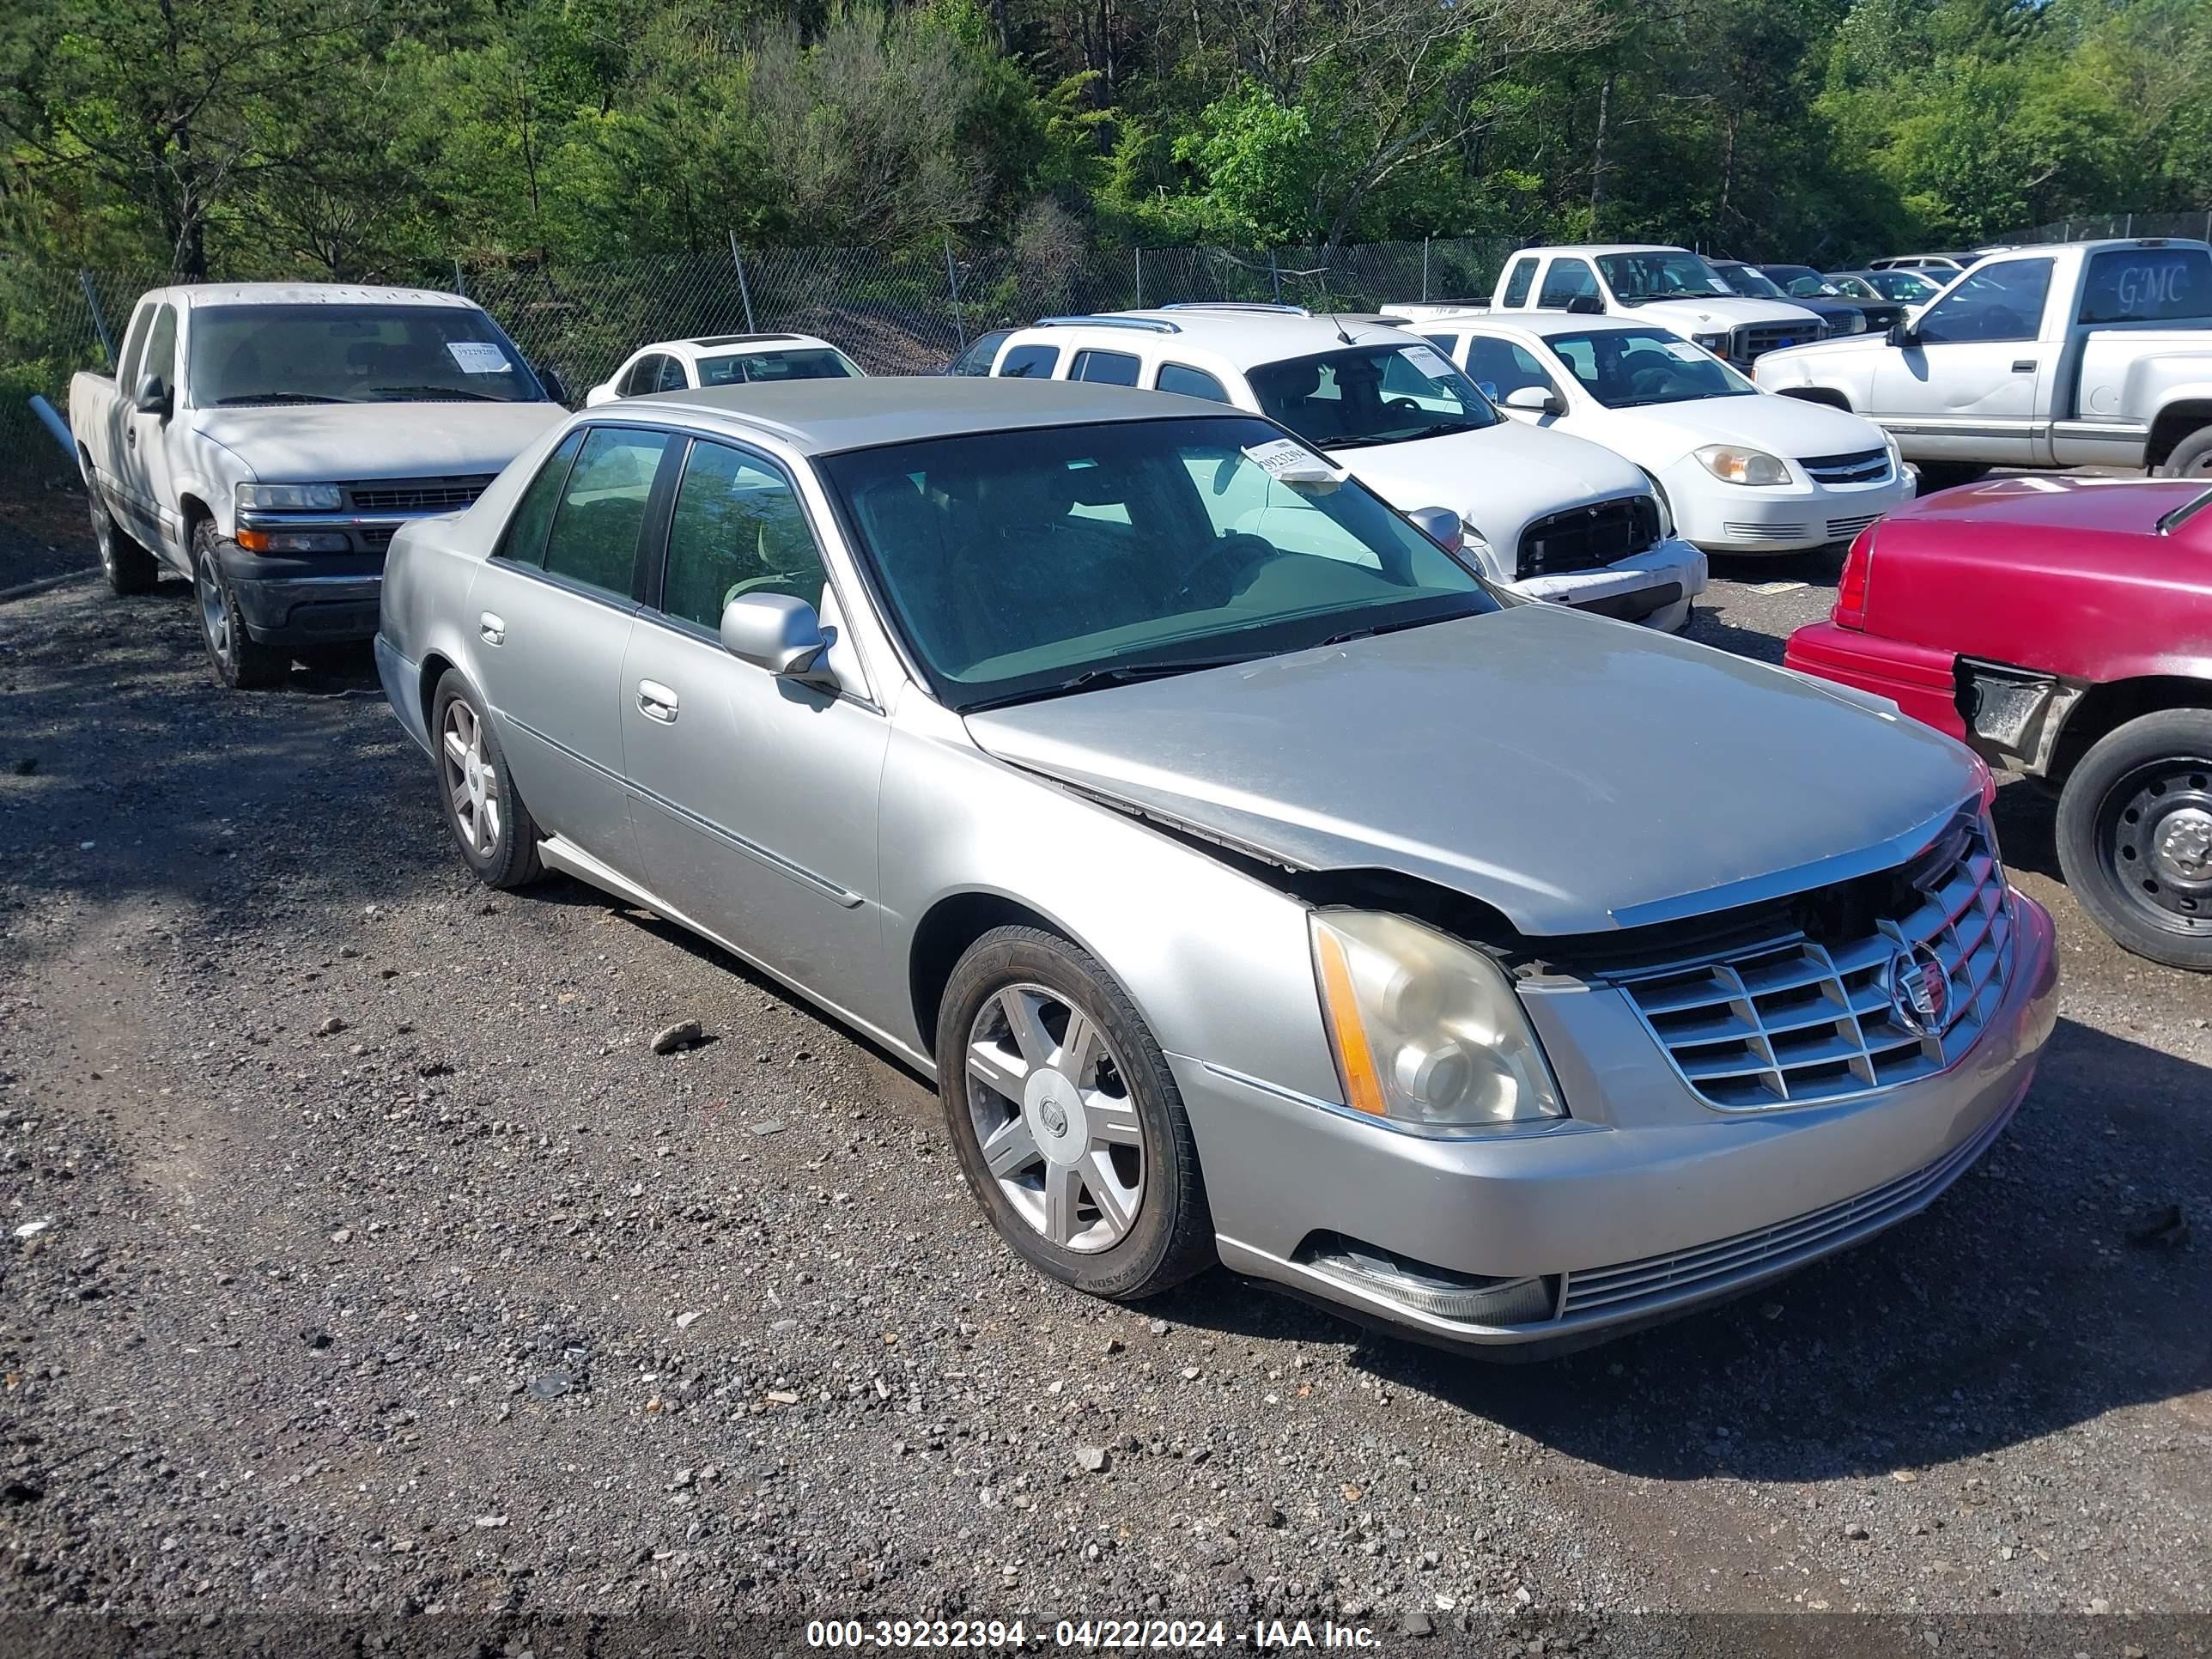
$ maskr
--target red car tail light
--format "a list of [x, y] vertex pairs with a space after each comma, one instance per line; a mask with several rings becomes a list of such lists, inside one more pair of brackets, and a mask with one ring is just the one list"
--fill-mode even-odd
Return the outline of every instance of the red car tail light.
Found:
[[1838, 583], [1838, 596], [1830, 618], [1835, 626], [1857, 630], [1865, 629], [1875, 526], [1868, 527], [1851, 544]]

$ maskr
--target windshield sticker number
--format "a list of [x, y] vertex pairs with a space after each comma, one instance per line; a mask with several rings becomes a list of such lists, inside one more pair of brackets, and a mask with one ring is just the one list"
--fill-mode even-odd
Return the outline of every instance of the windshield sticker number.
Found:
[[478, 342], [447, 342], [446, 349], [462, 373], [475, 374], [502, 374], [508, 371], [509, 364], [504, 353], [495, 344]]
[[1425, 345], [1406, 348], [1401, 355], [1420, 372], [1433, 380], [1444, 380], [1455, 374], [1452, 365], [1432, 348]]
[[1692, 343], [1677, 342], [1668, 343], [1665, 348], [1666, 351], [1674, 358], [1686, 362], [1696, 363], [1706, 361], [1708, 354], [1702, 349]]
[[1346, 476], [1324, 459], [1291, 439], [1279, 439], [1244, 448], [1242, 453], [1277, 482], [1291, 488], [1325, 494], [1337, 489]]

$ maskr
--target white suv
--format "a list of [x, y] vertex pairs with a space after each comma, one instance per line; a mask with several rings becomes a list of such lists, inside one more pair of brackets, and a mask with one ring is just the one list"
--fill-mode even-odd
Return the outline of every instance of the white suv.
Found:
[[775, 332], [737, 334], [658, 342], [639, 348], [607, 380], [588, 390], [585, 406], [593, 408], [622, 398], [732, 384], [777, 383], [789, 380], [864, 377], [865, 371], [826, 340], [804, 334]]
[[1676, 536], [1664, 505], [1638, 468], [1595, 444], [1510, 422], [1425, 338], [1394, 327], [1275, 306], [1203, 302], [1100, 315], [1051, 318], [1008, 334], [992, 361], [994, 375], [1109, 382], [1182, 394], [1261, 413], [1291, 428], [1402, 511], [1441, 505], [1458, 513], [1468, 531], [1467, 550], [1494, 580], [1526, 594], [1672, 631], [1684, 625], [1707, 577], [1705, 555]]

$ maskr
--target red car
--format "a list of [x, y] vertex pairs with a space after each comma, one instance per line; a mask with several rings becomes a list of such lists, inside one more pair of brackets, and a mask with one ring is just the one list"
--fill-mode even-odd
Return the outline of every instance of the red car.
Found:
[[1850, 550], [1830, 621], [1799, 629], [1787, 644], [1789, 666], [1893, 699], [1905, 713], [1969, 743], [1994, 763], [2045, 781], [2058, 791], [2057, 851], [2069, 888], [2087, 913], [2125, 948], [2172, 966], [2212, 971], [2212, 493], [2203, 480], [2143, 481], [2024, 476], [1946, 491], [1900, 508], [1861, 534]]

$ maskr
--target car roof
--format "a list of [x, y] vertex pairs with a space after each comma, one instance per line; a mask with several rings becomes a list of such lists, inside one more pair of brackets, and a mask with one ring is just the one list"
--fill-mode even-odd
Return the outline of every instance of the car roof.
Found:
[[295, 305], [311, 304], [354, 305], [372, 304], [426, 306], [478, 309], [475, 301], [449, 291], [332, 283], [240, 283], [184, 285], [161, 290], [167, 299], [189, 307], [245, 304]]
[[710, 352], [750, 346], [772, 350], [816, 349], [836, 349], [828, 342], [813, 336], [786, 331], [771, 331], [718, 335], [661, 341], [639, 348], [630, 355], [634, 357], [649, 352], [695, 356]]
[[624, 418], [650, 410], [677, 417], [703, 416], [740, 434], [747, 430], [769, 432], [803, 454], [817, 455], [945, 436], [1120, 421], [1187, 417], [1258, 418], [1208, 399], [1092, 382], [994, 377], [888, 377], [823, 379], [667, 392], [623, 400], [620, 407]]
[[1672, 332], [1662, 325], [1650, 319], [1541, 309], [1464, 313], [1428, 319], [1422, 326], [1443, 329], [1478, 330], [1486, 326], [1542, 337], [1557, 335], [1606, 332]]
[[1573, 255], [1594, 257], [1622, 254], [1668, 252], [1682, 253], [1691, 251], [1676, 245], [1650, 244], [1596, 244], [1593, 245], [1548, 245], [1519, 250], [1518, 254]]
[[1285, 360], [1313, 356], [1355, 345], [1414, 343], [1418, 337], [1405, 328], [1365, 320], [1361, 313], [1305, 313], [1294, 310], [1201, 304], [1051, 319], [1018, 331], [1024, 344], [1074, 344], [1085, 349], [1143, 352], [1147, 343], [1159, 345], [1166, 356], [1206, 356], [1240, 371]]

